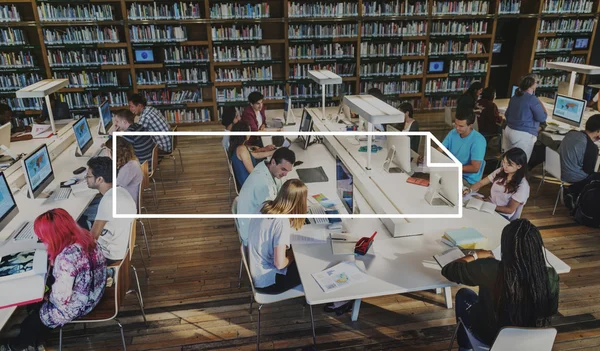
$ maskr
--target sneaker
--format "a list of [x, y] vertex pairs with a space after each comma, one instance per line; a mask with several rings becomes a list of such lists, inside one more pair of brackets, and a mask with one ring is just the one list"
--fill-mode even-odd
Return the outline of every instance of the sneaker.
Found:
[[324, 312], [329, 313], [336, 313], [336, 315], [340, 316], [352, 310], [354, 300], [351, 300], [346, 303], [336, 308], [335, 308], [333, 303], [329, 303], [325, 305], [324, 310]]
[[573, 210], [575, 207], [575, 197], [573, 194], [569, 193], [565, 195], [564, 199], [565, 205], [569, 210]]

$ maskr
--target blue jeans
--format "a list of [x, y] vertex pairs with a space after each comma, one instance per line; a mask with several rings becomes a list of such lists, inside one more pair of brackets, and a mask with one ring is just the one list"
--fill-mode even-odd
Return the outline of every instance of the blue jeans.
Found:
[[98, 194], [90, 203], [86, 209], [77, 221], [79, 225], [83, 228], [87, 230], [91, 230], [91, 228], [95, 220], [97, 213], [99, 204], [102, 198], [102, 194]]
[[[474, 322], [471, 318], [470, 312], [472, 307], [478, 302], [478, 295], [473, 290], [466, 288], [462, 288], [457, 293], [455, 297], [455, 312], [457, 324], [460, 317], [465, 326], [470, 329]], [[458, 330], [457, 335], [457, 341], [460, 347], [469, 349], [473, 348], [469, 340], [463, 325], [461, 325]]]

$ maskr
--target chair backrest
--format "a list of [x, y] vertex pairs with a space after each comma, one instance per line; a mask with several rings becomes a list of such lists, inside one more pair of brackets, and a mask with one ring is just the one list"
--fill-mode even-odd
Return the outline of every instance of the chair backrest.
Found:
[[545, 157], [544, 167], [545, 171], [549, 173], [554, 177], [561, 180], [561, 168], [560, 157], [559, 153], [551, 148], [546, 147], [545, 153]]
[[122, 301], [124, 301], [128, 290], [130, 286], [130, 278], [129, 274], [130, 270], [130, 255], [131, 248], [129, 248], [125, 255], [118, 268], [115, 277], [115, 288], [117, 293], [116, 306], [117, 314]]
[[253, 294], [254, 295], [256, 295], [256, 292], [252, 278], [251, 273], [249, 269], [246, 252], [248, 248], [241, 244], [240, 249], [245, 270], [247, 273], [251, 286]]
[[506, 327], [501, 329], [490, 351], [528, 351], [532, 350], [541, 351], [551, 351], [558, 331], [554, 328], [528, 328]]
[[232, 166], [231, 162], [228, 158], [228, 166], [230, 174], [230, 176], [233, 181], [235, 189], [237, 195], [239, 195], [239, 191], [237, 181]]
[[157, 169], [158, 165], [159, 148], [158, 145], [155, 145], [152, 152], [152, 158], [151, 167], [149, 167], [149, 177], [152, 177], [154, 173], [155, 170]]
[[[141, 167], [143, 176], [142, 181], [140, 185], [142, 189], [147, 189], [149, 186], [149, 181], [150, 183], [149, 176], [149, 166], [148, 161], [145, 161], [145, 162], [141, 164]], [[141, 191], [140, 194], [140, 200], [139, 198], [141, 204]]]
[[444, 110], [444, 118], [446, 125], [447, 125], [452, 128], [455, 126], [453, 126], [452, 115], [452, 111], [450, 107], [445, 107]]
[[131, 224], [129, 242], [129, 246], [128, 244], [129, 250], [129, 259], [132, 260], [132, 258], [136, 241], [137, 227], [137, 220], [133, 219]]
[[[239, 197], [237, 197], [233, 200], [232, 205], [232, 214], [237, 214], [238, 201]], [[237, 218], [234, 219], [235, 223], [236, 231], [237, 231], [239, 240], [240, 240], [240, 243], [242, 243], [242, 240], [240, 234], [240, 227], [239, 222]]]
[[[178, 141], [178, 137], [177, 135], [173, 135], [172, 138], [172, 150], [173, 152], [176, 148], [177, 150]], [[177, 125], [173, 126], [172, 126], [170, 131], [172, 132], [176, 132], [178, 127]]]
[[514, 213], [509, 219], [511, 222], [515, 220], [520, 218], [522, 213], [522, 211], [524, 207], [525, 203], [519, 205]]
[[490, 350], [489, 346], [486, 345], [474, 336], [471, 332], [465, 325], [461, 318], [459, 316], [459, 321], [458, 323], [463, 325], [463, 329], [465, 330], [473, 351], [488, 351]]

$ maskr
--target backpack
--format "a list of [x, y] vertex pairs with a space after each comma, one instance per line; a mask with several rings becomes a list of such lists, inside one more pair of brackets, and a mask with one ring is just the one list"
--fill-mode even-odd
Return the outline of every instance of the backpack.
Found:
[[600, 199], [600, 180], [595, 180], [586, 185], [583, 189], [576, 201], [576, 203], [572, 213], [576, 222], [583, 225], [595, 228], [600, 228], [600, 204], [598, 200]]

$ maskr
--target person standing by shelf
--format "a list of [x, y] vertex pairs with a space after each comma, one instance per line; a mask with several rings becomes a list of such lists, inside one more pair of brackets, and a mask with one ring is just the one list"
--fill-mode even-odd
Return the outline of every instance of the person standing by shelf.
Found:
[[[264, 102], [264, 98], [263, 94], [257, 91], [253, 91], [248, 95], [248, 99], [249, 105], [244, 108], [241, 119], [245, 122], [250, 126], [250, 131], [254, 132], [259, 131], [264, 131], [266, 127], [266, 116]], [[258, 146], [263, 147], [262, 143], [261, 138], [255, 137], [250, 137], [250, 144]]]
[[[147, 106], [147, 100], [140, 94], [132, 94], [129, 99], [129, 110], [135, 115], [139, 116], [139, 120], [138, 123], [143, 126], [146, 131], [153, 132], [169, 132], [170, 128], [164, 117], [159, 110], [151, 106]], [[172, 137], [165, 135], [153, 135], [152, 138], [159, 147], [159, 149], [165, 153], [172, 153]]]
[[472, 114], [478, 100], [483, 90], [483, 84], [479, 81], [474, 81], [469, 87], [467, 91], [461, 95], [457, 101], [456, 114], [462, 116]]
[[507, 124], [503, 136], [503, 148], [506, 150], [518, 147], [525, 151], [528, 161], [531, 157], [533, 150], [540, 128], [540, 123], [544, 123], [547, 118], [547, 112], [542, 102], [535, 95], [535, 91], [537, 87], [537, 76], [531, 74], [523, 77], [515, 94], [510, 100], [505, 115]]

